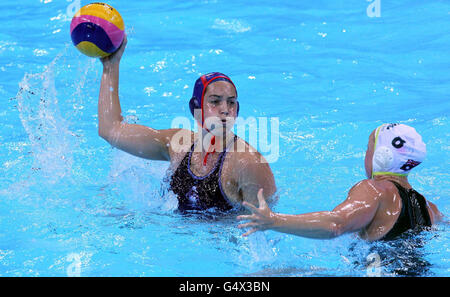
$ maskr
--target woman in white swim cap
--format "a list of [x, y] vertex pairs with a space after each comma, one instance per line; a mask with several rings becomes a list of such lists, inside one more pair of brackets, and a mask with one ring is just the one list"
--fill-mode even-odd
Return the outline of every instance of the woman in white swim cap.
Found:
[[373, 131], [370, 136], [365, 159], [365, 168], [368, 179], [362, 180], [352, 187], [346, 200], [331, 211], [323, 211], [297, 215], [292, 215], [273, 213], [264, 201], [262, 189], [258, 193], [259, 208], [246, 202], [243, 204], [252, 214], [237, 216], [241, 220], [250, 220], [250, 222], [239, 225], [239, 228], [252, 228], [243, 235], [246, 236], [257, 231], [272, 230], [310, 238], [325, 239], [333, 238], [346, 233], [357, 232], [361, 238], [369, 241], [394, 239], [408, 230], [421, 230], [440, 220], [442, 215], [434, 204], [428, 201], [409, 184], [408, 177], [409, 172], [423, 161], [426, 155], [426, 147], [421, 137], [412, 127], [401, 124], [384, 124]]

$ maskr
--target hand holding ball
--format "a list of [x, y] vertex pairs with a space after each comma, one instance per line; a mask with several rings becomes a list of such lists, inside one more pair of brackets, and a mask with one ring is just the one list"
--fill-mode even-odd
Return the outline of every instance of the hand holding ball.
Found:
[[118, 12], [112, 7], [103, 3], [93, 3], [82, 7], [73, 17], [70, 27], [71, 37], [74, 44], [80, 52], [90, 57], [103, 58], [108, 56], [116, 51], [121, 45], [125, 35], [124, 28], [124, 23], [122, 18]]

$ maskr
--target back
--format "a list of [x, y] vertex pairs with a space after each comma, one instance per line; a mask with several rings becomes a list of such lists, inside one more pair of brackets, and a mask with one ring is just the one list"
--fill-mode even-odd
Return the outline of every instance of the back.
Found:
[[361, 237], [368, 240], [392, 240], [404, 232], [411, 229], [422, 226], [431, 226], [431, 222], [430, 215], [425, 198], [420, 194], [409, 186], [403, 186], [398, 183], [388, 180], [375, 180], [374, 185], [381, 194], [381, 198], [379, 207], [372, 221], [365, 229], [360, 232]]
[[400, 184], [393, 182], [397, 189], [402, 201], [402, 205], [400, 214], [391, 230], [383, 237], [383, 240], [390, 240], [394, 239], [403, 233], [409, 230], [420, 230], [426, 227], [431, 227], [432, 223], [431, 222], [430, 215], [428, 211], [425, 198], [419, 193], [412, 188], [408, 189], [404, 188]]

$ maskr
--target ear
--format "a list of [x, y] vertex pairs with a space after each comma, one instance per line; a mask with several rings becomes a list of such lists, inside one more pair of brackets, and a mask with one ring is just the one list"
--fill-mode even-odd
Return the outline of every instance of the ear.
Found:
[[189, 102], [189, 107], [192, 115], [194, 116], [194, 111], [195, 109], [199, 109], [200, 108], [200, 104], [198, 98], [196, 97], [192, 97]]

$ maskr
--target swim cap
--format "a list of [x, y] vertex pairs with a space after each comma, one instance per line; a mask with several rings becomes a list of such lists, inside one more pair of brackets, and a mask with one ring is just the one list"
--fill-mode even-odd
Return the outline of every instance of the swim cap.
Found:
[[421, 137], [414, 128], [403, 124], [384, 124], [376, 129], [375, 136], [374, 153], [372, 163], [372, 177], [376, 175], [386, 175], [407, 176], [412, 169], [418, 165], [425, 159], [426, 153], [426, 146]]
[[[226, 75], [222, 73], [218, 72], [214, 72], [203, 75], [197, 79], [194, 86], [193, 95], [189, 103], [190, 110], [192, 115], [194, 116], [194, 109], [201, 109], [202, 113], [202, 125], [204, 120], [203, 115], [203, 101], [207, 86], [213, 82], [218, 81], [226, 81], [232, 84], [235, 89], [237, 96], [237, 90], [234, 84], [230, 78]], [[239, 112], [239, 104], [237, 101], [237, 115]]]

